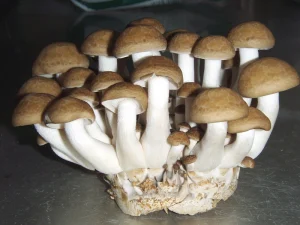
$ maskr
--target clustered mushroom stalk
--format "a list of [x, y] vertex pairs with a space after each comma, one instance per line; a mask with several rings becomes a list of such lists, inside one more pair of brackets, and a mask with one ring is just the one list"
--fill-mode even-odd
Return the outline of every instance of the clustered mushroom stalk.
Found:
[[258, 102], [257, 109], [258, 109], [264, 113], [269, 119], [271, 123], [271, 129], [268, 131], [260, 130], [256, 130], [255, 133], [255, 138], [253, 144], [249, 153], [248, 156], [254, 159], [261, 153], [265, 146], [270, 136], [275, 124], [278, 115], [279, 109], [279, 93], [276, 93], [264, 96], [258, 98]]
[[148, 81], [148, 100], [147, 121], [147, 125], [141, 139], [141, 142], [144, 149], [147, 162], [148, 168], [161, 168], [165, 163], [168, 153], [170, 149], [170, 145], [167, 143], [167, 139], [170, 133], [169, 126], [169, 114], [168, 110], [169, 88], [169, 82], [167, 78], [163, 77], [159, 77], [154, 74]]

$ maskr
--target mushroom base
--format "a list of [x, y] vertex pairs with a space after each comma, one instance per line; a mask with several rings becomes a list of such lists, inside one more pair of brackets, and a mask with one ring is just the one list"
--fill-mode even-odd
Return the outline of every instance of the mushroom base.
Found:
[[[108, 192], [123, 212], [132, 216], [136, 216], [145, 215], [156, 211], [165, 210], [166, 212], [171, 211], [179, 214], [196, 215], [194, 214], [205, 212], [216, 207], [218, 202], [222, 200], [226, 200], [233, 194], [237, 187], [237, 183], [240, 169], [238, 166], [234, 168], [226, 169], [218, 169], [205, 173], [199, 173], [193, 171], [186, 173], [182, 170], [173, 173], [173, 177], [169, 179], [164, 176], [164, 172], [162, 169], [158, 174], [156, 169], [149, 169], [148, 172], [149, 176], [140, 184], [129, 183], [128, 180], [124, 183], [125, 179], [118, 174], [107, 177], [109, 183], [111, 188]], [[150, 176], [154, 174], [155, 172], [155, 176]], [[128, 183], [130, 187], [128, 189]]]

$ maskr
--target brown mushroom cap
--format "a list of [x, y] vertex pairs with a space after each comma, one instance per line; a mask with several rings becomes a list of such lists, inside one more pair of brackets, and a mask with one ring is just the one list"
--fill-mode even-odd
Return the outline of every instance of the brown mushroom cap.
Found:
[[180, 98], [186, 98], [196, 96], [199, 92], [201, 88], [200, 84], [195, 82], [187, 82], [183, 84], [179, 90], [178, 89], [177, 96]]
[[256, 60], [248, 65], [242, 70], [239, 81], [238, 86], [239, 93], [243, 96], [253, 98], [255, 98], [287, 90], [294, 87], [298, 86], [300, 81], [296, 70], [290, 65], [284, 61], [276, 58], [267, 57]]
[[220, 36], [207, 36], [207, 37], [200, 39], [195, 45], [192, 52], [193, 56], [197, 58], [206, 59], [225, 60], [233, 58], [235, 55], [235, 51], [231, 43], [226, 37]]
[[187, 32], [180, 32], [173, 35], [173, 36], [168, 43], [168, 49], [171, 53], [184, 54], [191, 54], [193, 48], [196, 42], [199, 38], [199, 35], [195, 33]]
[[71, 97], [68, 96], [60, 99], [52, 103], [48, 108], [45, 113], [45, 122], [47, 125], [54, 124], [63, 124], [79, 119], [87, 119], [88, 122], [91, 123], [95, 120], [95, 116], [93, 111], [91, 107], [85, 102], [81, 100]]
[[171, 133], [167, 139], [167, 141], [170, 145], [174, 146], [183, 145], [189, 145], [190, 143], [188, 136], [187, 137], [186, 133], [180, 131], [176, 131], [172, 133]]
[[164, 26], [156, 19], [147, 17], [139, 19], [133, 21], [128, 24], [128, 26], [136, 26], [141, 25], [154, 27], [156, 29], [162, 34], [164, 34], [165, 30]]
[[33, 77], [31, 78], [23, 84], [18, 93], [18, 96], [23, 96], [27, 94], [38, 93], [50, 94], [51, 95], [56, 97], [60, 95], [62, 91], [61, 87], [60, 86], [55, 80], [47, 78], [41, 77]]
[[190, 127], [189, 123], [186, 122], [182, 122], [178, 124], [178, 126], [180, 129], [184, 129], [188, 130], [191, 129], [191, 125]]
[[117, 58], [121, 58], [126, 57], [135, 53], [150, 51], [162, 51], [166, 49], [167, 43], [165, 39], [159, 31], [154, 28], [150, 26], [133, 26], [125, 29], [120, 35], [116, 41], [114, 49], [114, 54]]
[[13, 127], [30, 125], [43, 123], [43, 114], [45, 110], [51, 102], [52, 101], [53, 101], [55, 97], [48, 94], [35, 93], [33, 94], [29, 94], [22, 98], [18, 105], [16, 107], [13, 113], [12, 119], [12, 123]]
[[239, 94], [228, 88], [217, 88], [207, 89], [200, 93], [195, 99], [192, 104], [190, 116], [192, 121], [198, 123], [209, 123], [222, 122], [234, 120], [248, 116], [248, 107], [246, 103]]
[[249, 112], [247, 117], [236, 120], [230, 121], [228, 123], [228, 133], [239, 133], [247, 131], [253, 129], [262, 129], [267, 131], [271, 129], [271, 123], [268, 117], [262, 112], [258, 109], [251, 107], [249, 107]]
[[269, 49], [273, 47], [275, 43], [275, 39], [271, 31], [263, 24], [259, 22], [255, 21], [251, 21], [251, 22], [242, 23], [235, 27], [230, 31], [228, 35], [228, 39], [230, 40], [234, 47], [235, 48], [250, 48], [265, 49]]
[[119, 104], [113, 104], [112, 101], [118, 99], [131, 98], [135, 100], [139, 103], [139, 108], [137, 114], [143, 113], [147, 108], [148, 102], [148, 97], [146, 91], [141, 87], [140, 86], [125, 82], [121, 82], [113, 85], [108, 88], [104, 93], [101, 101], [103, 106], [107, 108], [111, 111], [115, 113], [117, 112], [117, 105]]
[[134, 83], [140, 80], [146, 80], [155, 74], [157, 76], [163, 76], [169, 79], [170, 83], [172, 83], [171, 87], [169, 87], [173, 89], [173, 88], [177, 89], [182, 85], [183, 81], [183, 77], [181, 69], [171, 60], [165, 57], [161, 56], [153, 56], [145, 59], [137, 66], [133, 72], [132, 77], [132, 82]]
[[71, 91], [68, 95], [68, 96], [79, 99], [83, 101], [85, 101], [89, 102], [94, 106], [100, 105], [99, 104], [99, 99], [96, 93], [92, 92], [86, 88], [81, 87], [83, 88], [77, 88]]
[[112, 30], [102, 29], [104, 30], [99, 30], [87, 36], [83, 43], [81, 47], [81, 50], [84, 54], [92, 56], [112, 56], [112, 52], [115, 41], [118, 37], [118, 33]]
[[176, 29], [169, 31], [165, 33], [164, 34], [165, 39], [166, 37], [167, 42], [169, 42], [173, 36], [177, 34], [177, 33], [188, 32], [187, 30], [183, 29]]
[[254, 159], [253, 159], [250, 157], [246, 156], [241, 163], [241, 165], [245, 168], [251, 168], [251, 169], [255, 167], [255, 163]]
[[33, 76], [48, 74], [59, 74], [65, 72], [71, 68], [76, 67], [83, 67], [87, 68], [89, 66], [89, 62], [88, 58], [84, 55], [78, 52], [77, 48], [73, 43], [63, 42], [57, 42], [59, 43], [54, 43], [47, 46], [42, 50], [37, 58], [34, 63], [32, 68]]
[[121, 82], [125, 81], [124, 80], [118, 73], [109, 71], [105, 71], [107, 72], [100, 72], [91, 83], [90, 90], [93, 92], [98, 92], [106, 89], [112, 85]]
[[200, 141], [202, 137], [202, 135], [198, 127], [194, 127], [192, 128], [186, 133], [189, 138], [196, 141]]
[[195, 162], [196, 162], [197, 158], [197, 156], [195, 155], [190, 155], [183, 157], [181, 161], [182, 161], [182, 164], [187, 165], [191, 164]]
[[42, 137], [38, 134], [37, 137], [37, 141], [36, 139], [38, 146], [42, 146], [48, 144], [48, 142]]
[[72, 68], [62, 75], [61, 79], [61, 83], [64, 88], [72, 88], [81, 87], [88, 83], [95, 77], [95, 73], [91, 70], [87, 68], [82, 68], [78, 67], [76, 68]]

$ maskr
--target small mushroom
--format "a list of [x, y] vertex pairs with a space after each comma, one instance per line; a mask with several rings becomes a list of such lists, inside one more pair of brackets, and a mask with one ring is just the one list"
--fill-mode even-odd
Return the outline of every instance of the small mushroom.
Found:
[[240, 165], [240, 167], [245, 168], [249, 168], [251, 169], [255, 167], [255, 163], [254, 159], [253, 159], [250, 157], [246, 156], [243, 160]]
[[97, 56], [98, 58], [98, 71], [108, 71], [117, 72], [118, 66], [117, 59], [113, 54], [113, 48], [115, 41], [117, 37], [117, 33], [115, 31], [111, 30], [103, 29], [104, 30], [99, 30], [89, 35], [84, 41], [81, 47], [81, 51], [86, 55], [93, 56]]
[[227, 132], [227, 121], [235, 120], [244, 117], [248, 115], [248, 105], [243, 101], [242, 97], [235, 92], [227, 88], [215, 88], [211, 89], [208, 89], [199, 94], [195, 99], [192, 105], [191, 120], [197, 123], [207, 123], [207, 128], [204, 137], [195, 146], [191, 153], [197, 156], [197, 160], [194, 165], [196, 171], [202, 172], [209, 171], [218, 167], [222, 160], [224, 153], [224, 143]]
[[132, 57], [133, 63], [135, 67], [144, 59], [150, 56], [160, 56], [160, 51], [165, 50], [167, 46], [167, 42], [163, 36], [159, 31], [154, 28], [150, 26], [138, 25], [140, 26], [132, 26], [125, 29], [120, 35], [116, 41], [114, 49], [114, 55], [118, 58], [122, 58], [127, 57], [131, 55]]
[[188, 130], [192, 129], [190, 128], [192, 127], [188, 124], [190, 123], [185, 122], [181, 122], [183, 123], [178, 124], [179, 130], [180, 131], [185, 133], [189, 131]]
[[66, 72], [61, 75], [61, 84], [63, 88], [67, 88], [67, 89], [84, 87], [88, 88], [89, 85], [92, 79], [94, 79], [96, 75], [95, 74], [93, 71], [87, 68], [75, 67], [76, 68], [72, 68]]
[[122, 171], [114, 148], [112, 145], [104, 143], [96, 139], [91, 137], [86, 130], [86, 125], [92, 124], [95, 120], [95, 116], [92, 109], [89, 104], [81, 100], [71, 97], [65, 97], [56, 101], [50, 105], [47, 109], [45, 113], [45, 122], [48, 127], [64, 127], [67, 137], [70, 142], [80, 155], [86, 159], [90, 163], [100, 172], [107, 174], [114, 174], [118, 173]]

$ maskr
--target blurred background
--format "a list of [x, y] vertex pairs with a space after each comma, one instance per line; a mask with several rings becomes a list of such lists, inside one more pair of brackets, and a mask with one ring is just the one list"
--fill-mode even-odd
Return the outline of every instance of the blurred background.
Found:
[[97, 29], [108, 28], [120, 31], [131, 21], [143, 17], [153, 17], [161, 21], [167, 30], [178, 28], [186, 29], [204, 36], [211, 34], [227, 35], [230, 28], [243, 21], [256, 20], [262, 22], [272, 31], [276, 39], [276, 46], [268, 51], [261, 51], [259, 55], [278, 57], [288, 62], [300, 72], [300, 4], [295, 0], [162, 0], [4, 0], [0, 0], [0, 48], [1, 56], [0, 79], [0, 100], [1, 104], [0, 117], [0, 225], [22, 224], [39, 225], [50, 224], [54, 225], [115, 224], [169, 224], [214, 225], [289, 224], [300, 224], [300, 162], [299, 143], [300, 123], [299, 87], [280, 94], [281, 107], [279, 117], [271, 137], [263, 153], [257, 160], [255, 170], [242, 170], [238, 189], [232, 198], [225, 202], [219, 204], [218, 208], [210, 212], [192, 217], [165, 214], [161, 212], [140, 218], [133, 218], [123, 214], [105, 192], [105, 186], [94, 173], [90, 173], [57, 158], [48, 146], [40, 147], [36, 146], [36, 133], [32, 127], [12, 128], [11, 123], [12, 111], [16, 103], [15, 95], [22, 84], [31, 77], [31, 67], [34, 60], [44, 46], [57, 41], [72, 41], [79, 47], [86, 36]]

